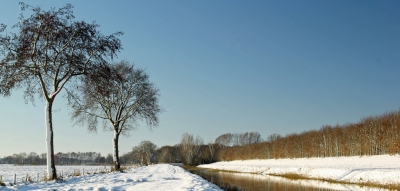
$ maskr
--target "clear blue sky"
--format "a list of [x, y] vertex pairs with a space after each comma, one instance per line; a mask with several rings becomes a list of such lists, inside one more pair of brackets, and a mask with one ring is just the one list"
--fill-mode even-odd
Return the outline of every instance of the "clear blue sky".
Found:
[[[125, 34], [121, 38], [124, 49], [117, 59], [126, 59], [145, 69], [160, 90], [160, 104], [166, 111], [160, 115], [160, 126], [151, 132], [143, 125], [131, 133], [131, 137], [122, 137], [120, 142], [121, 154], [127, 152], [144, 140], [149, 140], [159, 146], [178, 144], [184, 132], [201, 136], [206, 143], [227, 132], [234, 133], [257, 131], [265, 138], [272, 133], [286, 134], [318, 129], [322, 126], [356, 122], [365, 117], [399, 109], [400, 101], [400, 1], [296, 1], [210, 1], [69, 1], [73, 4], [76, 20], [95, 21], [100, 24], [103, 35], [122, 30]], [[0, 98], [0, 157], [21, 152], [45, 153], [44, 103], [37, 99], [35, 106], [25, 104], [21, 91], [15, 91], [9, 99]], [[112, 132], [88, 133], [85, 127], [72, 126], [66, 101], [59, 95], [54, 108], [55, 152], [82, 151], [95, 151], [104, 154], [112, 152]], [[16, 1], [2, 1], [0, 5], [0, 23], [11, 25], [19, 21], [20, 7]], [[64, 6], [66, 1], [30, 1], [30, 5], [38, 5], [45, 9]]]

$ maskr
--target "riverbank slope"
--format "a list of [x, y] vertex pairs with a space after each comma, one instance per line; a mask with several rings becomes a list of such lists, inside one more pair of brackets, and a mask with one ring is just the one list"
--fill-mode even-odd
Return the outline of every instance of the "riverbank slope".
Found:
[[313, 179], [329, 180], [334, 181], [361, 184], [394, 185], [400, 185], [400, 156], [396, 155], [392, 156], [388, 155], [379, 155], [377, 156], [369, 156], [339, 157], [317, 158], [278, 159], [258, 160], [250, 160], [222, 162], [217, 162], [212, 164], [202, 165], [198, 167], [232, 171], [270, 175], [291, 176], [296, 175]]

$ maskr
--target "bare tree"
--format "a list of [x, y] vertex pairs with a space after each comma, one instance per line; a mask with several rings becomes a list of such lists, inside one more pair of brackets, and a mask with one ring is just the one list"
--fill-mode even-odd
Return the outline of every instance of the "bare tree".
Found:
[[240, 146], [241, 137], [240, 134], [236, 133], [234, 134], [232, 134], [232, 140], [231, 138], [232, 142], [231, 140], [233, 146]]
[[214, 156], [215, 152], [220, 148], [217, 147], [221, 146], [219, 144], [215, 144], [211, 142], [210, 141], [207, 145], [209, 154], [209, 158], [207, 159], [210, 163], [214, 161]]
[[182, 136], [181, 140], [180, 147], [181, 158], [183, 163], [189, 165], [194, 165], [199, 163], [200, 148], [204, 143], [202, 138], [198, 135], [194, 139], [193, 135], [186, 133], [185, 132]]
[[220, 135], [220, 136], [216, 138], [215, 143], [220, 145], [224, 148], [228, 147], [232, 145], [232, 141], [233, 135], [230, 133], [225, 133], [227, 134]]
[[244, 133], [237, 134], [237, 133], [234, 134], [228, 133], [221, 135], [220, 136], [216, 138], [215, 143], [218, 144], [224, 148], [231, 146], [243, 146], [262, 142], [262, 140], [261, 135], [257, 132], [248, 132]]
[[112, 154], [109, 153], [109, 155], [108, 153], [105, 159], [105, 163], [108, 164], [112, 164], [113, 160]]
[[151, 160], [152, 157], [156, 154], [157, 146], [153, 143], [149, 141], [142, 141], [140, 144], [132, 149], [132, 155], [137, 159], [140, 161], [141, 165], [146, 165], [150, 164]]
[[263, 140], [261, 137], [260, 133], [258, 132], [250, 132], [249, 135], [249, 139], [248, 143], [250, 144], [254, 144], [262, 142]]
[[[69, 102], [73, 109], [72, 119], [81, 124], [87, 124], [89, 131], [97, 131], [98, 120], [102, 120], [104, 129], [109, 130], [114, 132], [113, 142], [114, 146], [113, 159], [116, 170], [120, 170], [120, 166], [118, 150], [118, 142], [120, 134], [129, 135], [129, 131], [137, 128], [136, 124], [137, 120], [144, 120], [150, 128], [154, 127], [158, 125], [158, 114], [161, 110], [158, 104], [158, 90], [153, 84], [149, 82], [149, 78], [143, 69], [139, 69], [130, 64], [126, 61], [122, 61], [114, 64], [106, 64], [102, 67], [92, 71], [84, 80], [84, 85], [78, 88], [78, 92], [84, 96], [78, 96], [70, 92], [69, 97]], [[107, 125], [109, 122], [111, 126]]]
[[158, 163], [170, 163], [174, 162], [173, 159], [173, 152], [174, 148], [170, 146], [164, 146], [158, 149], [156, 154]]
[[15, 33], [6, 31], [6, 25], [0, 24], [0, 32], [4, 34], [0, 36], [0, 54], [3, 55], [0, 62], [0, 94], [4, 96], [10, 96], [11, 91], [15, 89], [25, 88], [24, 95], [25, 100], [33, 101], [36, 94], [42, 95], [42, 99], [46, 100], [45, 114], [46, 132], [47, 160], [47, 178], [52, 179], [57, 178], [54, 159], [52, 108], [55, 98], [66, 85], [72, 79], [76, 76], [82, 75], [94, 65], [101, 63], [109, 56], [113, 57], [121, 48], [120, 40], [116, 37], [123, 34], [119, 32], [108, 36], [104, 36], [96, 29], [100, 26], [95, 23], [90, 24], [83, 21], [74, 21], [74, 16], [72, 10], [73, 6], [69, 4], [57, 10], [54, 8], [48, 11], [44, 11], [39, 8], [20, 3], [22, 12], [26, 9], [32, 10], [33, 14], [29, 17], [25, 19], [22, 13], [17, 24], [13, 26], [17, 32]]

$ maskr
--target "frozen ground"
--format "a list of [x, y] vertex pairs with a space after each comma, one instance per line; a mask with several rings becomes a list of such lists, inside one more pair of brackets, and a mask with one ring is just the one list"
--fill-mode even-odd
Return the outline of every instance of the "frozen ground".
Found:
[[206, 168], [226, 170], [252, 173], [276, 175], [282, 175], [290, 173], [300, 174], [307, 177], [319, 179], [326, 179], [342, 181], [354, 183], [364, 183], [369, 182], [381, 184], [400, 184], [400, 156], [398, 155], [393, 156], [387, 155], [381, 155], [377, 156], [336, 157], [324, 158], [311, 158], [289, 159], [252, 160], [221, 162], [205, 165], [201, 165], [198, 167]]
[[0, 187], [0, 190], [10, 191], [11, 190], [139, 190], [143, 191], [150, 190], [189, 190], [210, 191], [214, 190], [218, 191], [222, 190], [198, 176], [190, 173], [179, 167], [166, 164], [160, 164], [156, 165], [141, 167], [128, 170], [124, 173], [113, 173], [88, 175], [77, 177], [66, 178], [66, 181], [61, 183], [53, 182], [41, 182], [25, 183], [21, 182], [13, 186], [9, 186], [9, 182], [6, 182], [8, 186], [4, 187]]

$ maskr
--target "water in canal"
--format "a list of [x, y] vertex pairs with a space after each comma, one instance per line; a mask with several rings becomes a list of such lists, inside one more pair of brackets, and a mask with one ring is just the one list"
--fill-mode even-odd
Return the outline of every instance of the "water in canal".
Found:
[[194, 168], [190, 167], [185, 169], [193, 173], [198, 175], [222, 188], [222, 189], [229, 190], [257, 191], [320, 191], [343, 190], [367, 190], [369, 191], [382, 190], [380, 189], [361, 187], [356, 185], [346, 185], [329, 183], [324, 181], [310, 180], [293, 180], [281, 177], [264, 175], [257, 174], [224, 172], [220, 171], [200, 168]]

